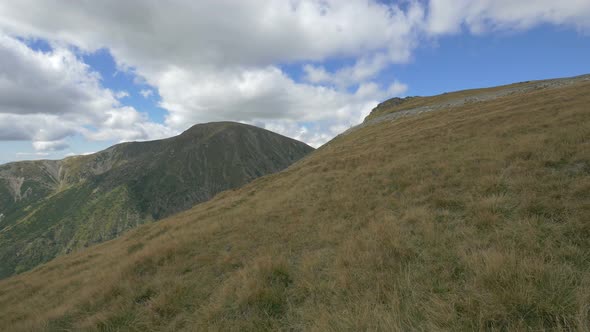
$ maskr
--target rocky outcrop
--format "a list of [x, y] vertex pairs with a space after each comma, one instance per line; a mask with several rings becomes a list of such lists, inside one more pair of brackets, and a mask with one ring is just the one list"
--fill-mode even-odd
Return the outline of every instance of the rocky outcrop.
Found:
[[[534, 90], [545, 89], [551, 89], [571, 85], [583, 81], [590, 80], [590, 75], [583, 75], [581, 76], [540, 81], [524, 82], [499, 88], [492, 92], [488, 91], [484, 91], [478, 94], [473, 94], [467, 97], [450, 98], [444, 102], [434, 103], [428, 103], [428, 105], [416, 107], [410, 107], [406, 109], [397, 107], [415, 98], [430, 98], [428, 97], [412, 97], [400, 98], [396, 97], [383, 102], [373, 109], [370, 114], [362, 123], [345, 131], [340, 135], [347, 135], [361, 128], [377, 124], [386, 121], [393, 121], [399, 118], [429, 112], [457, 107], [470, 103], [474, 103], [483, 102], [515, 94], [523, 94]], [[386, 111], [393, 108], [397, 110], [390, 112]]]
[[24, 177], [7, 177], [6, 179], [8, 183], [9, 187], [8, 187], [14, 198], [15, 202], [21, 199], [22, 198], [21, 193], [21, 191], [22, 185], [24, 181]]
[[378, 113], [383, 110], [389, 109], [400, 105], [416, 97], [407, 97], [403, 98], [395, 97], [390, 99], [389, 99], [377, 105], [371, 112], [371, 114]]

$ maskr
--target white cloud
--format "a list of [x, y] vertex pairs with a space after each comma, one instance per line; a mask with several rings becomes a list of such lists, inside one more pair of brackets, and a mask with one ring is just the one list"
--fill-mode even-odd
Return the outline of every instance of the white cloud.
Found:
[[396, 80], [388, 87], [387, 92], [391, 97], [400, 96], [404, 94], [405, 94], [408, 89], [407, 85]]
[[[361, 57], [355, 65], [330, 74], [332, 83], [338, 82], [339, 87], [361, 83], [371, 79], [390, 62], [407, 62], [417, 41], [415, 37], [424, 15], [423, 7], [416, 3], [403, 10], [399, 7], [370, 1], [302, 0], [284, 1], [256, 0], [234, 1], [174, 1], [162, 7], [158, 1], [105, 1], [100, 3], [56, 2], [50, 4], [25, 1], [0, 4], [0, 27], [13, 34], [38, 37], [75, 45], [89, 52], [106, 46], [112, 53], [121, 69], [131, 68], [146, 83], [157, 88], [162, 99], [161, 106], [168, 110], [166, 124], [179, 131], [198, 121], [218, 120], [257, 121], [266, 124], [277, 121], [296, 122], [302, 127], [302, 121], [336, 121], [342, 126], [358, 120], [359, 106], [374, 103], [384, 96], [382, 91], [361, 97], [327, 87], [297, 83], [278, 69], [278, 64], [296, 61], [322, 61], [331, 57]], [[110, 129], [92, 137], [106, 137]], [[141, 94], [149, 97], [149, 89]], [[344, 114], [345, 110], [354, 110], [351, 114]]]
[[435, 35], [460, 32], [463, 26], [473, 33], [482, 33], [497, 30], [518, 30], [527, 29], [542, 24], [549, 24], [574, 26], [580, 29], [586, 30], [590, 28], [590, 0], [563, 0], [559, 1], [549, 0], [537, 0], [533, 1], [525, 0], [497, 0], [493, 1], [485, 0], [430, 0], [428, 19], [428, 33]]
[[172, 64], [186, 66], [209, 64], [216, 65], [267, 65], [288, 61], [322, 60], [330, 56], [358, 56], [374, 50], [389, 49], [395, 58], [404, 59], [412, 45], [406, 38], [422, 9], [416, 5], [406, 12], [393, 5], [389, 6], [372, 1], [356, 0], [345, 1], [335, 0], [293, 0], [289, 1], [247, 0], [170, 1], [164, 5], [158, 0], [127, 1], [107, 0], [99, 2], [71, 2], [67, 1], [41, 2], [30, 0], [2, 2], [0, 9], [3, 13], [0, 24], [9, 31], [62, 40], [89, 50], [107, 47], [113, 52], [122, 65], [138, 66], [140, 72], [150, 67], [160, 67]]
[[316, 66], [309, 64], [305, 64], [302, 68], [305, 74], [305, 80], [309, 82], [314, 83], [333, 82], [333, 75], [327, 72], [323, 66]]
[[141, 91], [140, 89], [140, 93], [144, 98], [148, 98], [153, 95], [153, 90], [149, 89], [142, 89]]
[[107, 117], [105, 121], [101, 123], [97, 130], [92, 131], [81, 129], [85, 136], [93, 140], [108, 140], [129, 141], [151, 139], [158, 139], [172, 136], [180, 132], [171, 129], [161, 124], [150, 122], [146, 115], [138, 112], [133, 107], [121, 107], [106, 111]]
[[357, 60], [354, 65], [341, 68], [332, 73], [327, 72], [323, 66], [315, 66], [308, 64], [303, 67], [303, 69], [306, 75], [305, 80], [312, 83], [328, 83], [337, 86], [341, 88], [345, 88], [358, 83], [370, 80], [390, 64], [391, 60], [387, 58], [387, 56], [381, 53], [378, 53], [370, 57], [362, 57]]
[[22, 42], [4, 35], [0, 35], [0, 71], [2, 75], [0, 82], [0, 112], [7, 114], [34, 114], [41, 113], [58, 115], [70, 117], [79, 115], [80, 108], [88, 110], [87, 115], [92, 117], [99, 111], [111, 105], [116, 102], [111, 92], [100, 88], [97, 74], [91, 71], [87, 65], [78, 60], [74, 54], [65, 48], [57, 48], [49, 53], [35, 52]]
[[[66, 48], [58, 47], [49, 52], [34, 51], [23, 42], [11, 37], [0, 34], [0, 140], [31, 140], [36, 151], [58, 151], [67, 148], [66, 138], [81, 133], [91, 139], [144, 139], [161, 136], [173, 132], [160, 125], [151, 123], [145, 114], [139, 113], [134, 108], [120, 106], [118, 99], [128, 94], [124, 91], [116, 93], [102, 87], [100, 83], [100, 76], [86, 65], [71, 51]], [[125, 127], [120, 134], [115, 129]], [[148, 128], [154, 128], [154, 137], [151, 133]], [[98, 130], [90, 130], [85, 127], [94, 127]], [[133, 118], [133, 123], [129, 122], [128, 118]], [[110, 134], [103, 134], [110, 130]]]
[[123, 99], [124, 98], [129, 97], [129, 93], [126, 91], [119, 91], [115, 93], [115, 98], [119, 99]]
[[[334, 88], [296, 83], [278, 68], [270, 66], [262, 69], [237, 69], [233, 68], [223, 71], [193, 73], [179, 70], [167, 73], [165, 77], [161, 78], [160, 91], [163, 101], [161, 106], [171, 111], [165, 122], [172, 128], [182, 128], [187, 123], [215, 121], [230, 119], [256, 124], [268, 128], [274, 128], [280, 133], [317, 145], [324, 142], [335, 134], [328, 130], [336, 124], [348, 126], [358, 123], [381, 100], [387, 97], [387, 92], [382, 91], [376, 84], [362, 84], [354, 94], [343, 92]], [[330, 135], [315, 135], [306, 123], [314, 123], [313, 130], [319, 130]], [[301, 131], [304, 126], [308, 131]], [[177, 103], [169, 103], [173, 99]]]
[[37, 141], [33, 142], [33, 146], [35, 150], [40, 151], [59, 151], [67, 149], [70, 145], [68, 143], [62, 140], [58, 140], [56, 141]]

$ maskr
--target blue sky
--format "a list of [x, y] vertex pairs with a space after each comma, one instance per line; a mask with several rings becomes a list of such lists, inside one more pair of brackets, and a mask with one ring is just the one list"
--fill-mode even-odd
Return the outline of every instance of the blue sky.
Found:
[[590, 73], [590, 35], [579, 33], [574, 29], [546, 25], [527, 31], [511, 33], [490, 34], [482, 36], [462, 35], [442, 38], [434, 45], [430, 45], [417, 50], [414, 61], [408, 65], [394, 66], [384, 75], [395, 75], [400, 80], [408, 84], [408, 95], [429, 95], [464, 89], [502, 85], [521, 81], [573, 76]]
[[[5, 78], [0, 95], [0, 163], [26, 159], [56, 159], [71, 155], [95, 152], [122, 141], [156, 139], [178, 134], [195, 123], [224, 120], [251, 123], [318, 146], [348, 127], [358, 123], [379, 102], [393, 96], [430, 95], [463, 89], [500, 85], [521, 81], [579, 75], [590, 71], [590, 5], [575, 0], [556, 3], [548, 1], [524, 2], [511, 7], [516, 2], [456, 1], [451, 7], [446, 0], [389, 2], [353, 1], [344, 5], [338, 1], [294, 0], [291, 7], [253, 0], [240, 3], [220, 1], [203, 4], [178, 0], [165, 6], [158, 3], [105, 1], [100, 10], [89, 4], [58, 2], [58, 8], [27, 11], [28, 6], [0, 4], [0, 75]], [[233, 19], [220, 20], [206, 10], [221, 12], [229, 8], [236, 10]], [[135, 13], [150, 11], [150, 15], [139, 17]]]

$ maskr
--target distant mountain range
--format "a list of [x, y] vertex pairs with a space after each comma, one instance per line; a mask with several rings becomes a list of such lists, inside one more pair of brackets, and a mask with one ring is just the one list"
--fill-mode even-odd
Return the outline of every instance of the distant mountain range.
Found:
[[0, 165], [0, 278], [28, 270], [57, 256], [80, 248], [111, 239], [131, 228], [177, 213], [209, 199], [219, 192], [238, 187], [258, 177], [282, 170], [314, 149], [306, 144], [254, 126], [228, 122], [220, 122], [196, 125], [178, 136], [156, 141], [123, 143], [94, 154], [67, 158], [63, 160], [24, 161]]

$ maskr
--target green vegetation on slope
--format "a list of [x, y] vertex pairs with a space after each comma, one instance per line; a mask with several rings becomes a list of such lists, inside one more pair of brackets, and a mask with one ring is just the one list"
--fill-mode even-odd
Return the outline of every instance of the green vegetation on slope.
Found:
[[0, 166], [0, 263], [0, 278], [28, 270], [59, 255], [113, 238], [138, 225], [160, 219], [209, 199], [221, 191], [238, 187], [260, 176], [281, 170], [310, 152], [312, 148], [302, 143], [256, 127], [234, 123], [225, 122], [197, 125], [180, 135], [169, 139], [149, 142], [124, 143], [92, 155], [68, 158], [62, 161], [45, 161], [14, 163]]
[[590, 81], [570, 86], [535, 90], [368, 126], [339, 137], [283, 172], [261, 178], [239, 189], [220, 194], [212, 200], [163, 221], [138, 228], [117, 239], [53, 261], [24, 274], [0, 281], [0, 326], [5, 330], [310, 330], [323, 331], [362, 330], [587, 330], [590, 323], [590, 138]]
[[19, 220], [25, 216], [32, 206], [47, 197], [57, 189], [57, 182], [50, 170], [55, 162], [49, 161], [40, 161], [38, 162], [20, 162], [0, 165], [0, 212], [3, 216], [0, 221], [0, 230], [15, 224]]

